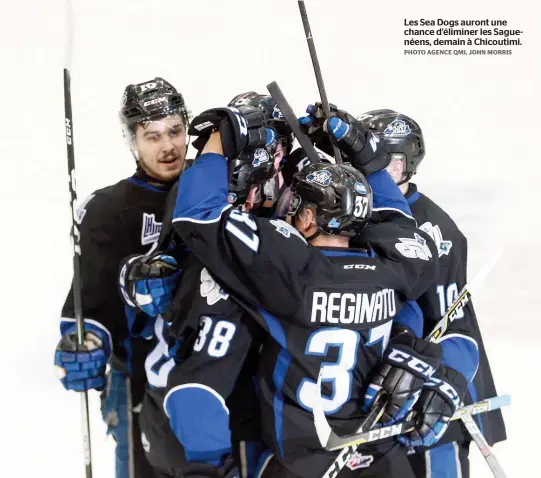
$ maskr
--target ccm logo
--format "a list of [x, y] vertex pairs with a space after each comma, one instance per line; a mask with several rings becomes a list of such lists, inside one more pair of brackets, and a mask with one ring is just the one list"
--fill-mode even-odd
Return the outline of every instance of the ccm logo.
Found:
[[403, 363], [407, 365], [410, 369], [415, 371], [428, 378], [435, 372], [435, 368], [431, 366], [425, 362], [402, 351], [401, 350], [393, 349], [388, 356], [389, 360], [391, 360], [397, 363]]
[[357, 264], [351, 264], [349, 265], [344, 265], [343, 268], [347, 270], [355, 269], [370, 270], [375, 270], [377, 266], [373, 265]]

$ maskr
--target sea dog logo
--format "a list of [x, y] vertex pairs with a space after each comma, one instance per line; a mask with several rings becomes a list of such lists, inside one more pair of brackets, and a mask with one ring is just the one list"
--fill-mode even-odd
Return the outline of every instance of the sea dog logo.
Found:
[[270, 156], [268, 152], [264, 149], [259, 148], [254, 150], [254, 158], [252, 162], [252, 165], [257, 167], [258, 166], [269, 161]]
[[331, 173], [327, 170], [321, 170], [314, 173], [308, 174], [306, 178], [308, 182], [314, 183], [323, 186], [328, 186], [330, 183], [332, 178]]
[[386, 129], [384, 131], [384, 136], [405, 136], [411, 133], [411, 129], [409, 125], [403, 120], [399, 120], [397, 119], [387, 125]]

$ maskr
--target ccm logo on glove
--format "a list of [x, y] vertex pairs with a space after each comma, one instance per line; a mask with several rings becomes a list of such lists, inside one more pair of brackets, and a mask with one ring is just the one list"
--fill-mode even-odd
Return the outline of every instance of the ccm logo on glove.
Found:
[[388, 355], [388, 360], [397, 363], [402, 363], [406, 364], [408, 368], [415, 371], [428, 378], [435, 372], [435, 368], [431, 366], [425, 362], [402, 351], [397, 349], [393, 349]]
[[460, 398], [455, 388], [450, 384], [442, 380], [438, 379], [432, 376], [429, 381], [426, 383], [425, 387], [430, 388], [436, 388], [448, 398], [453, 403], [455, 407], [459, 407]]

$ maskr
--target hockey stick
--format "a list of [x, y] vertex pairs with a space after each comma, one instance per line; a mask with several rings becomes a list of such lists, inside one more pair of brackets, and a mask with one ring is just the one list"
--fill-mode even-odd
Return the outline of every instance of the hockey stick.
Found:
[[[370, 429], [363, 431], [358, 431], [352, 435], [340, 436], [335, 434], [330, 430], [328, 441], [324, 448], [328, 451], [335, 451], [356, 445], [369, 443], [403, 434], [414, 429], [415, 421], [408, 418], [406, 421], [398, 423], [393, 425]], [[457, 420], [479, 414], [502, 408], [511, 404], [511, 395], [502, 395], [487, 399], [459, 408], [451, 418], [451, 421]]]
[[135, 478], [134, 448], [134, 440], [133, 417], [133, 405], [132, 394], [131, 379], [129, 375], [127, 374], [125, 379], [126, 389], [127, 410], [128, 416], [127, 415], [128, 422], [128, 464], [129, 478]]
[[[76, 191], [73, 122], [71, 98], [71, 68], [73, 44], [73, 10], [70, 0], [66, 0], [66, 7], [66, 46], [65, 63], [63, 73], [66, 141], [67, 147], [67, 160], [69, 177], [70, 203], [72, 211], [72, 223], [71, 234], [73, 249], [73, 268], [74, 274], [73, 281], [74, 309], [76, 322], [77, 340], [79, 346], [84, 345], [84, 325], [81, 295], [80, 234], [78, 226], [77, 195]], [[88, 393], [85, 389], [81, 394], [81, 405], [84, 458], [86, 478], [92, 478], [92, 465], [90, 435], [90, 426], [88, 400]]]
[[[483, 282], [491, 270], [499, 260], [503, 251], [500, 248], [492, 258], [474, 278], [470, 283], [465, 285], [455, 301], [448, 309], [445, 315], [435, 327], [429, 335], [429, 340], [434, 341], [444, 333], [448, 327], [456, 318], [459, 308], [465, 306], [471, 298], [470, 290], [475, 289]], [[355, 436], [341, 437], [333, 432], [324, 414], [320, 388], [316, 387], [317, 393], [315, 397], [313, 410], [314, 422], [320, 442], [324, 448], [330, 439], [338, 440], [346, 438], [352, 441]], [[330, 466], [323, 478], [336, 476], [338, 473], [357, 450], [358, 445], [346, 445], [344, 449]], [[472, 435], [475, 441], [475, 436], [483, 437], [475, 422], [476, 421], [470, 420], [468, 429], [470, 433], [474, 432], [477, 435]], [[375, 402], [375, 407], [380, 411], [378, 415], [381, 415], [381, 410], [384, 406], [383, 400]], [[363, 433], [366, 428], [366, 419], [356, 433], [358, 437]], [[488, 447], [480, 448], [486, 459], [485, 452]], [[494, 475], [499, 478], [505, 475]], [[402, 433], [407, 430], [404, 429], [397, 434]], [[463, 419], [464, 424], [465, 423], [463, 416], [457, 417]]]
[[273, 82], [267, 85], [268, 90], [284, 117], [288, 125], [306, 154], [309, 160], [314, 164], [320, 162], [320, 158], [314, 146], [309, 138], [300, 128], [297, 117], [285, 97], [281, 90], [276, 82]]
[[[330, 108], [324, 84], [320, 67], [310, 26], [304, 0], [298, 0], [298, 4], [302, 20], [306, 38], [313, 66], [324, 112], [326, 118], [330, 118]], [[335, 158], [337, 164], [342, 164], [342, 158], [338, 148], [333, 142], [333, 150]]]

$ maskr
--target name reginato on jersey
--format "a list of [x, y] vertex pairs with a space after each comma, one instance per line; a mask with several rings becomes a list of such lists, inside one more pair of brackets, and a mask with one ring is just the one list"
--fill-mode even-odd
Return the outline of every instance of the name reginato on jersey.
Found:
[[333, 292], [327, 291], [313, 291], [311, 306], [310, 323], [317, 327], [324, 323], [337, 324], [366, 324], [366, 327], [373, 327], [373, 322], [384, 322], [394, 317], [396, 313], [395, 293], [394, 289], [384, 289], [374, 293]]

